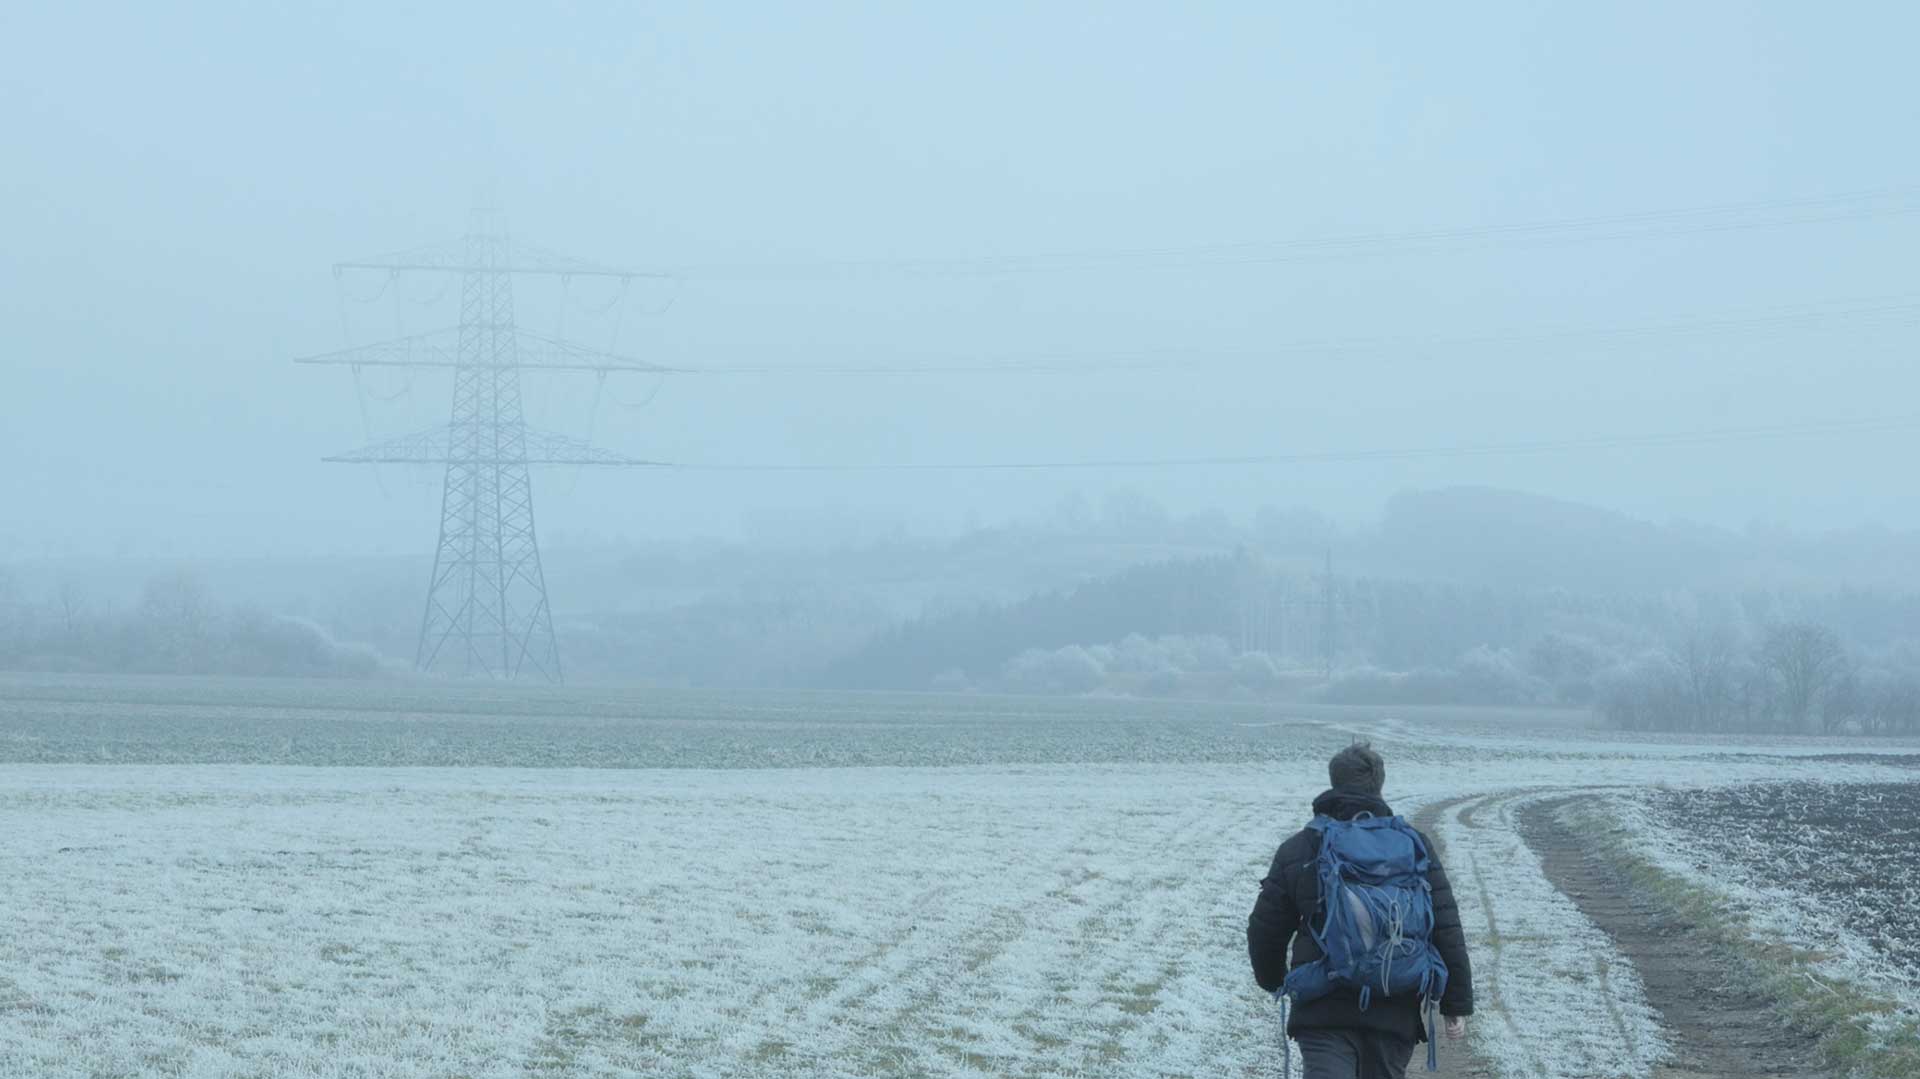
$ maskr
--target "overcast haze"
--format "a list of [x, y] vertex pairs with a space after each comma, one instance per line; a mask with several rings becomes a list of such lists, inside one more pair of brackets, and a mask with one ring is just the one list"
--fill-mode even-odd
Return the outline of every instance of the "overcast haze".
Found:
[[[522, 323], [670, 365], [895, 364], [1181, 352], [1192, 369], [984, 375], [615, 377], [595, 408], [592, 376], [528, 377], [530, 420], [643, 458], [696, 463], [1000, 462], [1291, 453], [1691, 431], [1910, 414], [1919, 384], [1912, 312], [1719, 332], [1462, 344], [1461, 339], [1912, 304], [1920, 202], [1911, 52], [1920, 17], [1912, 6], [1699, 3], [1589, 5], [575, 5], [564, 11], [472, 4], [303, 11], [247, 5], [14, 6], [0, 22], [0, 110], [10, 146], [0, 177], [0, 301], [5, 313], [0, 554], [422, 552], [430, 548], [439, 471], [322, 465], [320, 456], [445, 421], [446, 373], [366, 374], [364, 424], [349, 372], [290, 360], [451, 321], [432, 281], [342, 278], [332, 263], [459, 236], [475, 202], [502, 206], [517, 236], [594, 261], [679, 270], [678, 284], [636, 286], [617, 325], [604, 283], [523, 286]], [[1180, 510], [1302, 504], [1361, 520], [1400, 489], [1485, 483], [1595, 503], [1655, 520], [1918, 527], [1909, 427], [1823, 437], [1555, 454], [1150, 471], [838, 473], [542, 472], [536, 479], [545, 534], [768, 534], [785, 527], [938, 530], [1043, 511], [1068, 492], [1137, 488]], [[1549, 243], [1388, 243], [1336, 260], [1068, 259], [1021, 267], [845, 267], [833, 263], [1176, 248], [1481, 227], [1892, 190], [1845, 219], [1770, 227], [1792, 208], [1732, 216], [1737, 228]], [[1384, 338], [1397, 344], [1331, 356], [1302, 342]]]

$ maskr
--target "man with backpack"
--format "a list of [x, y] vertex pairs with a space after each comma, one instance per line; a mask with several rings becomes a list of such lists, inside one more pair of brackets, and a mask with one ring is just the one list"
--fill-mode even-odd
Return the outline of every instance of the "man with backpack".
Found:
[[[1436, 1010], [1443, 1017], [1450, 1040], [1465, 1036], [1465, 1017], [1473, 1013], [1471, 970], [1459, 914], [1447, 877], [1427, 838], [1382, 801], [1385, 761], [1367, 744], [1359, 743], [1341, 750], [1328, 762], [1331, 788], [1313, 800], [1314, 820], [1279, 847], [1248, 922], [1249, 953], [1257, 982], [1291, 1008], [1285, 1032], [1300, 1044], [1307, 1079], [1404, 1079], [1416, 1043], [1433, 1040]], [[1436, 1065], [1430, 1043], [1428, 1067]]]

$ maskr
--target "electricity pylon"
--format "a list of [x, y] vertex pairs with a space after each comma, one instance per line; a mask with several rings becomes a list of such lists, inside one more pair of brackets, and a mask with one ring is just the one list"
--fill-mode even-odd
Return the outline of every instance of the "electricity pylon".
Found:
[[524, 420], [520, 381], [521, 370], [665, 373], [669, 368], [595, 351], [519, 329], [514, 319], [513, 278], [522, 275], [615, 277], [622, 281], [662, 276], [591, 264], [508, 239], [492, 211], [475, 210], [467, 235], [458, 241], [335, 266], [336, 277], [347, 270], [458, 275], [461, 283], [459, 326], [297, 360], [308, 364], [452, 368], [454, 393], [448, 424], [324, 459], [349, 463], [444, 464], [445, 470], [439, 538], [417, 645], [415, 665], [421, 671], [456, 670], [463, 675], [511, 679], [526, 673], [557, 683], [563, 676], [538, 544], [529, 466], [542, 464], [647, 467], [659, 464], [597, 449], [580, 440], [529, 428]]

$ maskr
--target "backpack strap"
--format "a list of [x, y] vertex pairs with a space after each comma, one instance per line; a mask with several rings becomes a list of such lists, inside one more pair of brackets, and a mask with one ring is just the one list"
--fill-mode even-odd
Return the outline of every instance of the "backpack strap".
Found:
[[1438, 1070], [1437, 1063], [1437, 1019], [1438, 999], [1433, 997], [1428, 997], [1426, 1003], [1426, 1018], [1428, 1049], [1426, 1067], [1427, 1072], [1434, 1072]]
[[1396, 816], [1389, 819], [1393, 828], [1407, 836], [1413, 844], [1416, 852], [1416, 865], [1423, 874], [1430, 869], [1435, 860], [1429, 842], [1423, 833], [1402, 816]]
[[[1316, 815], [1304, 827], [1318, 839], [1313, 859], [1302, 867], [1312, 870], [1315, 876], [1318, 907], [1306, 920], [1306, 928], [1316, 943], [1325, 948], [1325, 936], [1331, 916], [1331, 904], [1338, 891], [1341, 862], [1338, 852], [1332, 848], [1330, 833], [1336, 824], [1344, 824], [1324, 815]], [[1316, 915], [1319, 925], [1315, 925]]]

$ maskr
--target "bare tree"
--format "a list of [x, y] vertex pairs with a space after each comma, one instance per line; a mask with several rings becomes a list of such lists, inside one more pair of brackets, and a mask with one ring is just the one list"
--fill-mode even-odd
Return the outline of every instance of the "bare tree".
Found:
[[1724, 730], [1730, 725], [1737, 699], [1736, 671], [1739, 653], [1734, 633], [1724, 625], [1696, 627], [1681, 644], [1675, 654], [1686, 696], [1687, 709], [1686, 722], [1694, 728], [1704, 730]]
[[86, 612], [87, 600], [84, 588], [78, 580], [67, 577], [57, 588], [55, 600], [61, 614], [64, 632], [70, 641], [77, 635], [79, 624]]
[[212, 660], [213, 638], [219, 613], [198, 578], [187, 572], [175, 572], [158, 576], [148, 582], [142, 594], [137, 619], [146, 638], [145, 643], [151, 662], [168, 671], [187, 672], [206, 667]]
[[1674, 729], [1687, 706], [1684, 677], [1672, 655], [1663, 649], [1649, 653], [1604, 673], [1596, 692], [1596, 707], [1616, 725], [1627, 730]]
[[1823, 732], [1831, 734], [1845, 730], [1849, 723], [1859, 723], [1863, 728], [1869, 724], [1867, 700], [1858, 674], [1850, 660], [1843, 658], [1840, 667], [1819, 700], [1820, 713]]
[[1868, 705], [1873, 729], [1879, 733], [1913, 733], [1920, 730], [1920, 673], [1904, 671], [1889, 675], [1880, 680], [1872, 692]]
[[1760, 660], [1774, 682], [1780, 717], [1789, 730], [1808, 730], [1822, 697], [1846, 670], [1846, 654], [1837, 636], [1824, 626], [1806, 622], [1779, 625], [1769, 631], [1761, 647]]
[[23, 645], [30, 635], [31, 611], [25, 599], [25, 594], [13, 572], [4, 566], [0, 566], [0, 655], [4, 655]]
[[1732, 675], [1732, 712], [1741, 729], [1750, 733], [1760, 732], [1773, 726], [1775, 722], [1774, 696], [1769, 673], [1750, 658], [1741, 657]]

